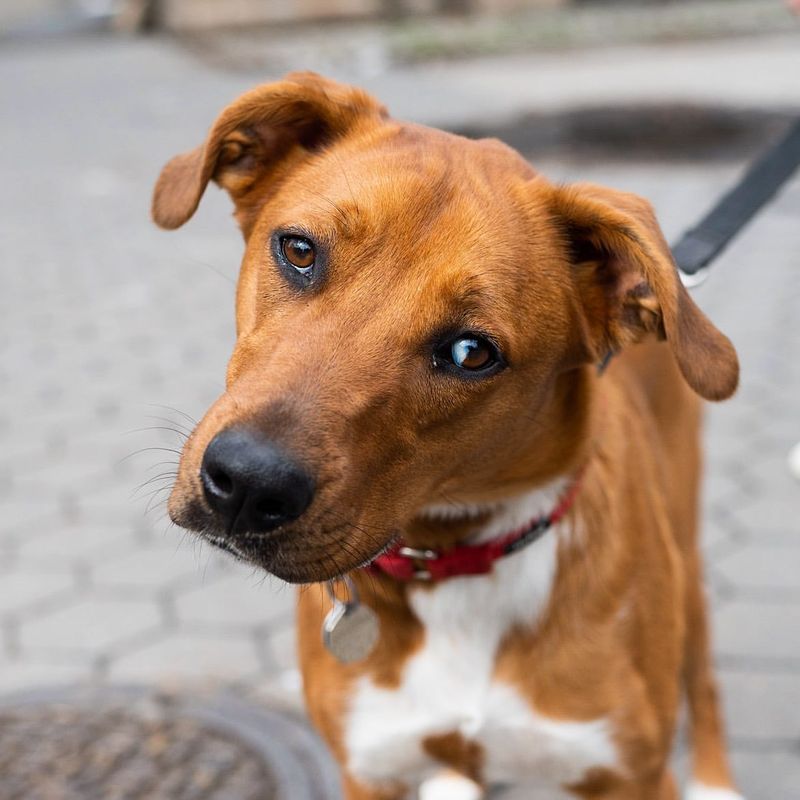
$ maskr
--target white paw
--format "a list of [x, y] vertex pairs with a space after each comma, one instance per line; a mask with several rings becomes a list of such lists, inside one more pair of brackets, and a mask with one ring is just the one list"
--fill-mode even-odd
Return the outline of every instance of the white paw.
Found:
[[420, 787], [418, 796], [419, 800], [482, 800], [484, 795], [482, 789], [472, 781], [464, 777], [451, 773], [438, 775], [425, 781]]
[[715, 787], [709, 786], [692, 780], [687, 789], [685, 796], [685, 800], [745, 800], [740, 794], [729, 788]]

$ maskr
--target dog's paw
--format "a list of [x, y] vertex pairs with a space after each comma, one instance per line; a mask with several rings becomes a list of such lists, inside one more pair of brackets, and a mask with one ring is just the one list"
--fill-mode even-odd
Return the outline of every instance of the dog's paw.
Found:
[[699, 782], [693, 781], [688, 785], [684, 800], [745, 800], [739, 793], [730, 788], [714, 787], [705, 785]]
[[419, 800], [482, 800], [484, 796], [483, 790], [471, 780], [456, 774], [447, 772], [436, 776], [425, 781], [420, 787], [418, 795]]

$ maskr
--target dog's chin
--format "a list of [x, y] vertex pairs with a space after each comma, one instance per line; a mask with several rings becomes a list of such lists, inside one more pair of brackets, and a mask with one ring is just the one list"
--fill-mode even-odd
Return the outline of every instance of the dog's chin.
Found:
[[295, 548], [282, 548], [281, 543], [287, 544], [293, 538], [279, 533], [267, 535], [249, 534], [225, 536], [205, 531], [200, 534], [203, 540], [239, 561], [249, 564], [289, 583], [298, 584], [318, 583], [341, 578], [344, 574], [363, 567], [372, 561], [374, 555], [354, 562], [342, 561], [340, 556], [336, 558], [328, 557], [321, 559], [302, 559], [287, 554], [286, 550]]
[[[297, 548], [296, 541], [309, 538], [298, 532], [277, 530], [267, 534], [239, 533], [231, 534], [219, 529], [210, 519], [193, 516], [189, 519], [182, 517], [172, 520], [179, 526], [199, 535], [203, 541], [237, 560], [264, 571], [289, 583], [299, 584], [316, 583], [337, 579], [350, 572], [365, 567], [391, 543], [359, 557], [351, 542], [346, 549], [334, 542], [324, 549], [326, 556], [319, 558], [309, 558], [306, 550]], [[319, 552], [320, 548], [308, 548]]]
[[200, 534], [203, 540], [237, 560], [245, 563], [288, 581], [293, 582], [287, 575], [294, 572], [291, 569], [287, 571], [280, 557], [280, 545], [274, 539], [250, 534], [235, 535], [233, 536], [212, 532], [207, 529]]

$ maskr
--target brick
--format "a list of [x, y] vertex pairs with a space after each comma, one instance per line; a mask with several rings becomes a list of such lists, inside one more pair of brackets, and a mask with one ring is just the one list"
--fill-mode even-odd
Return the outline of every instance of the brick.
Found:
[[267, 676], [250, 682], [247, 688], [247, 695], [256, 702], [262, 703], [272, 708], [279, 708], [298, 713], [304, 713], [304, 700], [301, 674], [297, 668], [276, 672], [270, 672]]
[[120, 553], [93, 568], [92, 573], [94, 582], [98, 587], [111, 586], [150, 588], [166, 587], [188, 576], [197, 576], [200, 581], [203, 562], [198, 552], [189, 546], [177, 541], [173, 547], [166, 546], [152, 547], [136, 547]]
[[72, 574], [55, 574], [44, 571], [20, 570], [4, 576], [0, 582], [0, 612], [5, 613], [14, 612], [18, 613], [52, 599], [60, 597], [75, 587], [75, 581]]
[[776, 752], [761, 752], [757, 749], [751, 752], [735, 750], [732, 754], [733, 765], [739, 786], [745, 796], [754, 800], [762, 798], [773, 800], [797, 800], [797, 788], [800, 784], [800, 755], [794, 750], [787, 749]]
[[779, 660], [794, 659], [800, 662], [800, 604], [785, 604], [734, 600], [715, 609], [713, 616], [713, 629], [717, 652], [721, 655], [762, 660]]
[[753, 499], [740, 509], [734, 510], [734, 516], [737, 522], [757, 536], [762, 531], [774, 531], [797, 530], [797, 522], [800, 518], [800, 491], [794, 495], [790, 494], [767, 496], [762, 494]]
[[733, 553], [719, 559], [715, 564], [716, 570], [730, 583], [739, 587], [753, 587], [767, 590], [772, 589], [793, 590], [800, 597], [800, 540], [795, 547], [789, 546], [781, 547], [752, 544], [745, 545]]
[[281, 673], [297, 669], [297, 637], [293, 618], [285, 624], [270, 633], [268, 640], [270, 659]]
[[38, 526], [29, 536], [17, 534], [18, 550], [20, 556], [32, 562], [54, 563], [82, 559], [92, 561], [100, 560], [109, 553], [120, 554], [136, 547], [136, 540], [129, 530], [115, 526], [89, 523], [84, 524], [64, 525], [56, 523], [46, 523]]
[[163, 621], [156, 603], [143, 600], [108, 598], [93, 596], [75, 602], [53, 611], [39, 615], [25, 623], [20, 630], [20, 641], [23, 653], [27, 650], [42, 652], [79, 652], [100, 655], [112, 648], [145, 632], [157, 629]]
[[220, 628], [258, 627], [274, 621], [289, 618], [293, 612], [295, 601], [295, 589], [275, 578], [260, 574], [251, 568], [238, 566], [232, 573], [205, 585], [199, 585], [177, 593], [176, 600], [177, 615], [181, 623], [192, 625], [196, 624]]
[[174, 680], [181, 682], [187, 679], [196, 681], [219, 680], [230, 682], [240, 679], [254, 678], [260, 674], [261, 666], [253, 641], [247, 636], [213, 636], [180, 632], [174, 635], [166, 636], [112, 660], [109, 673], [112, 680], [124, 682], [157, 682]]
[[789, 746], [800, 739], [800, 715], [796, 712], [800, 705], [800, 675], [752, 671], [732, 671], [722, 670], [719, 677], [725, 707], [728, 734], [735, 743], [775, 742], [782, 739]]
[[19, 691], [85, 682], [92, 678], [93, 673], [89, 662], [58, 662], [51, 659], [45, 662], [40, 662], [28, 660], [16, 660], [0, 659], [0, 691], [5, 695]]

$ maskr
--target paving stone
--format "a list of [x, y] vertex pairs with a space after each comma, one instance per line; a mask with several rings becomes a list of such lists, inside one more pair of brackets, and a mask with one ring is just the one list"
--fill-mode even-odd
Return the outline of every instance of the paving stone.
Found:
[[301, 714], [305, 712], [305, 708], [301, 674], [297, 668], [276, 672], [271, 672], [266, 675], [254, 680], [248, 681], [244, 688], [244, 695], [255, 703], [260, 703], [272, 708], [284, 709]]
[[762, 589], [776, 589], [795, 590], [800, 600], [800, 540], [797, 547], [780, 547], [751, 544], [745, 545], [732, 554], [721, 557], [715, 564], [716, 571], [732, 584], [738, 587], [754, 587]]
[[713, 519], [705, 518], [701, 524], [700, 545], [708, 559], [721, 550], [730, 549], [732, 543], [731, 530], [724, 525], [718, 523]]
[[728, 471], [713, 469], [706, 469], [702, 484], [702, 499], [707, 505], [718, 502], [724, 502], [728, 499], [749, 493], [751, 481], [740, 474], [732, 473]]
[[3, 498], [2, 516], [0, 520], [0, 531], [26, 530], [49, 522], [72, 518], [73, 495], [66, 493], [49, 492], [43, 496], [33, 499], [15, 493]]
[[800, 783], [800, 754], [795, 750], [787, 750], [780, 752], [763, 752], [756, 749], [750, 752], [736, 750], [732, 753], [735, 772], [740, 789], [749, 800], [797, 800]]
[[0, 612], [4, 613], [24, 611], [49, 600], [63, 596], [75, 587], [75, 580], [72, 574], [55, 574], [45, 571], [28, 569], [20, 570], [4, 576], [0, 583]]
[[270, 633], [268, 641], [270, 658], [281, 673], [297, 669], [297, 637], [294, 622], [294, 616], [283, 625]]
[[295, 589], [277, 579], [263, 576], [246, 567], [241, 567], [223, 578], [177, 593], [176, 604], [178, 618], [181, 623], [225, 627], [261, 626], [277, 619], [285, 618], [293, 612], [295, 601]]
[[800, 674], [787, 674], [751, 671], [735, 671], [723, 670], [718, 673], [725, 705], [728, 734], [738, 746], [756, 740], [762, 742], [775, 742], [782, 739], [788, 747], [800, 740]]
[[39, 615], [27, 622], [21, 630], [20, 639], [23, 652], [30, 649], [40, 652], [55, 651], [84, 652], [100, 655], [113, 646], [130, 639], [141, 633], [159, 628], [162, 618], [155, 602], [130, 599], [105, 598], [93, 596], [82, 599], [50, 612]]
[[18, 552], [24, 558], [41, 561], [71, 561], [83, 558], [98, 560], [108, 553], [120, 554], [132, 549], [136, 546], [135, 538], [129, 530], [117, 528], [111, 525], [85, 524], [66, 525], [53, 523], [48, 525], [39, 526], [39, 530], [27, 537], [18, 535]]
[[159, 639], [112, 660], [109, 673], [111, 679], [117, 682], [149, 682], [194, 680], [198, 681], [223, 680], [227, 682], [256, 677], [262, 668], [254, 643], [247, 635], [223, 637], [180, 632]]
[[95, 452], [95, 458], [78, 460], [54, 459], [49, 455], [30, 463], [26, 463], [24, 471], [16, 470], [11, 480], [11, 490], [29, 498], [33, 504], [38, 497], [55, 487], [61, 491], [72, 491], [77, 493], [102, 487], [108, 487], [110, 477], [106, 462], [108, 455], [105, 449], [102, 458], [98, 458]]
[[95, 566], [92, 571], [94, 584], [100, 587], [110, 586], [121, 587], [167, 587], [188, 576], [199, 575], [201, 567], [201, 561], [197, 552], [189, 546], [182, 546], [178, 539], [173, 546], [149, 547], [137, 547], [121, 553]]
[[784, 604], [733, 600], [715, 608], [713, 615], [713, 628], [717, 652], [725, 656], [741, 657], [763, 660], [795, 659], [800, 665], [800, 603], [788, 603]]
[[90, 662], [55, 662], [51, 659], [46, 662], [36, 662], [29, 659], [19, 660], [0, 659], [0, 695], [41, 687], [51, 687], [55, 685], [69, 685], [80, 682], [87, 682], [93, 677], [93, 673]]
[[[766, 546], [785, 547], [792, 548], [800, 545], [800, 531], [792, 528], [792, 523], [790, 519], [786, 523], [786, 527], [778, 530], [757, 531], [748, 539]], [[789, 549], [789, 556], [793, 551]]]
[[734, 511], [734, 517], [740, 524], [753, 532], [756, 538], [761, 531], [780, 530], [793, 525], [797, 527], [797, 520], [800, 520], [800, 492], [797, 496], [787, 495], [775, 496], [761, 495], [751, 500], [741, 508]]

